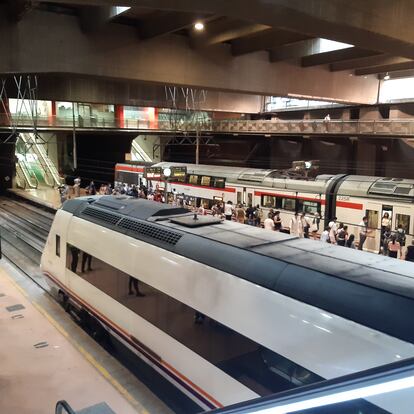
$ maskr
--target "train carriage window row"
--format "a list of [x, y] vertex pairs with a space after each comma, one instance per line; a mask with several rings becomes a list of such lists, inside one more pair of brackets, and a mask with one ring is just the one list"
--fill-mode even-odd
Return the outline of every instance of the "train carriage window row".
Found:
[[266, 208], [270, 208], [283, 210], [295, 212], [303, 212], [306, 214], [310, 214], [321, 213], [321, 203], [318, 201], [311, 201], [305, 200], [298, 198], [278, 196], [268, 195], [261, 195], [261, 206]]

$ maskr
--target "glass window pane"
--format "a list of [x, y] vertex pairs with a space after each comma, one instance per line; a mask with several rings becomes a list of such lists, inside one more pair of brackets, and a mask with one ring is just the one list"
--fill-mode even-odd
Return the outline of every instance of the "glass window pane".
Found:
[[378, 224], [379, 216], [379, 212], [375, 210], [366, 210], [366, 215], [368, 218], [368, 227], [372, 229], [375, 229], [379, 228]]
[[276, 196], [273, 196], [266, 195], [262, 196], [262, 207], [271, 208], [275, 208], [276, 206]]
[[202, 176], [201, 179], [201, 185], [204, 186], [210, 186], [211, 178], [210, 176]]
[[225, 188], [225, 179], [223, 178], [215, 178], [214, 181], [214, 186], [218, 188]]
[[409, 215], [401, 214], [396, 214], [396, 221], [395, 230], [399, 228], [400, 226], [407, 234], [409, 233], [410, 225], [410, 217]]
[[319, 213], [320, 209], [320, 203], [316, 202], [309, 201], [303, 200], [301, 203], [300, 210], [306, 214], [310, 214], [314, 215], [315, 213]]
[[189, 183], [192, 184], [198, 184], [198, 176], [196, 175], [189, 175]]
[[285, 210], [291, 211], [295, 211], [296, 207], [296, 200], [292, 198], [282, 198], [282, 204], [281, 208]]

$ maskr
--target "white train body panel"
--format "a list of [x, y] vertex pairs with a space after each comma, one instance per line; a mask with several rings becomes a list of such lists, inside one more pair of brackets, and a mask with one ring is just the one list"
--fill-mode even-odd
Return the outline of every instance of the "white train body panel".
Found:
[[[219, 270], [76, 217], [59, 209], [52, 227], [42, 259], [42, 269], [60, 282], [70, 294], [74, 295], [104, 316], [115, 330], [119, 329], [139, 339], [143, 344], [161, 357], [164, 364], [172, 367], [190, 384], [205, 391], [212, 401], [225, 405], [257, 397], [255, 393], [165, 333], [66, 268], [66, 243], [70, 243], [120, 270], [135, 277], [229, 327], [245, 336], [325, 378], [333, 378], [414, 356], [414, 345], [285, 296]], [[57, 233], [61, 239], [60, 259], [55, 253], [55, 239]]]

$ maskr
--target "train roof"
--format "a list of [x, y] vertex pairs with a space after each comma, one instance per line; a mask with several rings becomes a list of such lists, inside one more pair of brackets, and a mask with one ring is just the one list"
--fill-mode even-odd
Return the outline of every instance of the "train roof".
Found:
[[277, 232], [270, 232], [254, 227], [228, 221], [220, 222], [204, 215], [193, 221], [192, 214], [183, 209], [145, 200], [138, 200], [125, 197], [104, 196], [99, 198], [80, 198], [67, 201], [62, 209], [84, 219], [191, 259], [234, 275], [271, 290], [396, 337], [414, 343], [414, 333], [412, 317], [414, 310], [414, 265], [408, 262], [305, 239]]

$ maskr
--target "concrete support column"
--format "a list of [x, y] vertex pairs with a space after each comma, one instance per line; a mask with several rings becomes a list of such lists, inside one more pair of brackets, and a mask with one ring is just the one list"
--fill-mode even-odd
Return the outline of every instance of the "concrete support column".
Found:
[[125, 124], [124, 110], [124, 106], [122, 105], [115, 105], [115, 119], [117, 124], [119, 128], [124, 128]]

